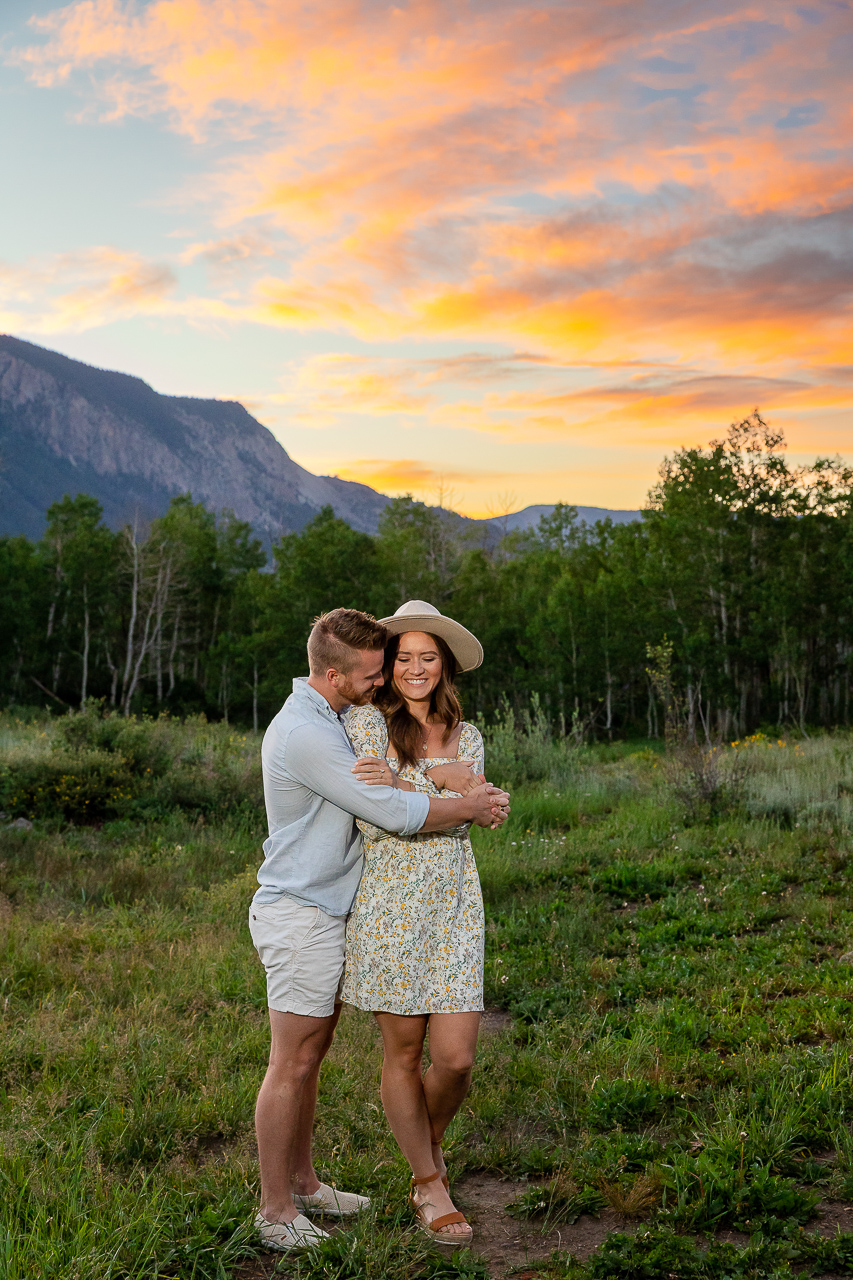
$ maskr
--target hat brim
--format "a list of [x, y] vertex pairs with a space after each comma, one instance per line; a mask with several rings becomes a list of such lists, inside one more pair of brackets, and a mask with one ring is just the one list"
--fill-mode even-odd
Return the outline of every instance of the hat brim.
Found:
[[442, 615], [428, 614], [410, 614], [401, 616], [397, 615], [377, 620], [393, 635], [418, 631], [438, 636], [446, 642], [456, 658], [461, 673], [476, 669], [482, 664], [484, 655], [482, 647], [478, 639], [463, 626], [452, 619]]

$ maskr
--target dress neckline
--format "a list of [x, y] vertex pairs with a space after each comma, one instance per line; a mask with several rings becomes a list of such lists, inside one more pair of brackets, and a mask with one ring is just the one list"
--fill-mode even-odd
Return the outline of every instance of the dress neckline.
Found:
[[[428, 763], [447, 763], [459, 761], [459, 754], [461, 747], [461, 741], [463, 732], [468, 723], [463, 720], [461, 724], [456, 754], [452, 757], [418, 757], [418, 764]], [[389, 754], [386, 759], [398, 761], [398, 757]]]

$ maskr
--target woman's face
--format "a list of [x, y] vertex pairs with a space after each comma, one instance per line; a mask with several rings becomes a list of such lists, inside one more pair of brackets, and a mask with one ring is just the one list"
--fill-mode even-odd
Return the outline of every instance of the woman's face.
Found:
[[442, 659], [433, 637], [424, 632], [402, 633], [394, 664], [393, 686], [408, 701], [428, 699], [439, 682], [442, 672]]

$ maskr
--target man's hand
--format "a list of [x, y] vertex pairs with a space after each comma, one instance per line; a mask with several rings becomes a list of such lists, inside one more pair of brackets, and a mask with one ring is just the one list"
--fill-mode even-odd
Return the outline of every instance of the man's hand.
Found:
[[466, 798], [473, 806], [471, 820], [477, 826], [495, 829], [505, 822], [510, 812], [509, 802], [510, 798], [508, 793], [493, 785], [483, 781], [468, 794]]

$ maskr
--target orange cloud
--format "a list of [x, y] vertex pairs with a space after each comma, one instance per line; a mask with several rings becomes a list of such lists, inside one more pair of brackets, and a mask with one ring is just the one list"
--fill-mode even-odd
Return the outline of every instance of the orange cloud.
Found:
[[418, 460], [408, 459], [358, 459], [343, 464], [336, 472], [341, 478], [358, 481], [386, 493], [396, 494], [413, 493], [434, 495], [438, 490], [447, 495], [448, 485], [479, 483], [508, 479], [507, 473], [484, 470], [458, 470], [439, 468]]
[[397, 371], [380, 363], [338, 354], [330, 354], [307, 360], [295, 374], [286, 380], [286, 390], [267, 396], [267, 403], [290, 409], [292, 420], [308, 426], [326, 426], [342, 414], [379, 416], [418, 415], [428, 408], [429, 398]]
[[[13, 313], [28, 290], [53, 290], [38, 323], [61, 326], [102, 323], [134, 309], [311, 332], [334, 347], [341, 332], [387, 352], [439, 343], [522, 348], [536, 359], [470, 362], [327, 356], [307, 361], [267, 403], [305, 425], [418, 416], [429, 422], [518, 437], [589, 431], [652, 432], [663, 419], [697, 429], [712, 416], [773, 407], [796, 414], [853, 408], [851, 385], [828, 370], [853, 363], [853, 169], [848, 57], [849, 7], [825, 0], [809, 4], [664, 0], [591, 6], [576, 0], [460, 7], [449, 0], [421, 0], [391, 9], [363, 0], [292, 6], [269, 0], [155, 0], [140, 7], [124, 0], [79, 0], [33, 21], [33, 42], [9, 55], [38, 85], [77, 85], [91, 114], [160, 118], [199, 143], [215, 136], [219, 157], [186, 204], [211, 209], [216, 233], [195, 236], [178, 262], [232, 269], [224, 297], [175, 298], [172, 266], [105, 264], [68, 288], [23, 278], [0, 293]], [[658, 382], [636, 374], [665, 365]]]
[[[804, 371], [799, 377], [717, 374], [674, 367], [638, 368], [633, 372], [602, 366], [583, 369], [553, 361], [530, 360], [524, 353], [506, 357], [470, 353], [449, 359], [385, 358], [325, 355], [309, 359], [287, 379], [287, 390], [266, 400], [292, 426], [361, 428], [366, 418], [389, 419], [404, 426], [414, 423], [442, 448], [449, 430], [493, 437], [502, 441], [568, 442], [623, 447], [642, 441], [644, 447], [662, 451], [675, 445], [702, 443], [726, 422], [746, 415], [756, 406], [774, 417], [784, 413], [790, 422], [816, 422], [828, 413], [849, 413], [853, 405], [853, 376], [848, 369]], [[362, 475], [347, 461], [347, 476], [395, 491], [416, 487], [414, 479], [393, 484], [379, 464], [369, 459]], [[833, 453], [838, 447], [834, 432], [822, 429], [827, 439], [817, 447]]]
[[137, 255], [102, 246], [76, 253], [63, 254], [13, 267], [0, 263], [0, 303], [7, 303], [11, 309], [5, 314], [14, 322], [8, 327], [43, 333], [77, 331], [99, 325], [124, 316], [162, 310], [176, 284], [174, 273], [168, 265], [149, 262]]
[[200, 261], [213, 268], [221, 270], [251, 263], [274, 255], [276, 251], [275, 246], [267, 239], [251, 230], [243, 234], [232, 237], [193, 243], [180, 253], [180, 262], [188, 264]]

